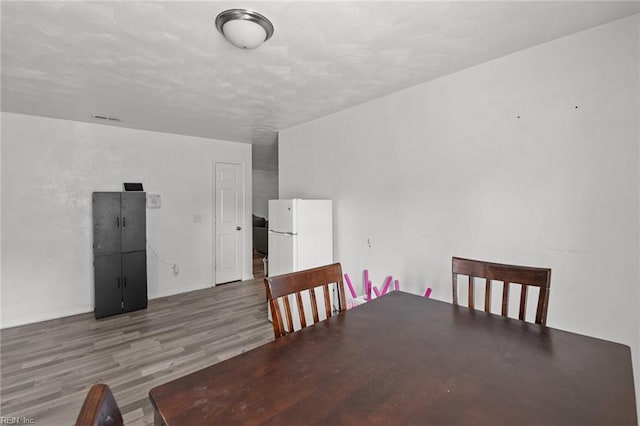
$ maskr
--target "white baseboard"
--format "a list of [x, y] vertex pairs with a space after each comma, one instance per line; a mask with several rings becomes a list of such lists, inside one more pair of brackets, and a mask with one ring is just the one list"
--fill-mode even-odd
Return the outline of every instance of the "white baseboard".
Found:
[[0, 329], [4, 329], [24, 325], [57, 319], [87, 313], [92, 313], [94, 309], [93, 306], [81, 307], [83, 308], [68, 309], [59, 311], [43, 313], [26, 317], [11, 319], [7, 321], [3, 321], [0, 325]]
[[[70, 309], [35, 315], [3, 321], [0, 324], [0, 329], [10, 328], [35, 323], [63, 318], [65, 317], [88, 313], [91, 313], [95, 310], [93, 306], [81, 307], [83, 308]], [[209, 283], [186, 288], [181, 288], [177, 291], [166, 291], [161, 293], [149, 294], [147, 299], [151, 300], [186, 293], [193, 291], [215, 287], [215, 284]], [[252, 275], [250, 279], [254, 279]]]
[[177, 291], [171, 291], [171, 290], [163, 292], [151, 294], [148, 295], [149, 300], [157, 299], [159, 298], [177, 295], [178, 294], [187, 293], [193, 291], [205, 289], [215, 287], [215, 284], [210, 283], [206, 283], [206, 284], [194, 286], [193, 287], [181, 288]]

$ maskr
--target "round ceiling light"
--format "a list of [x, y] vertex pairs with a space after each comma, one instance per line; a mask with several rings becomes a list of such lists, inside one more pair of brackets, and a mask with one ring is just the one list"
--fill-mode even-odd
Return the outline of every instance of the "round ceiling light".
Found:
[[253, 49], [259, 46], [273, 36], [274, 28], [271, 22], [264, 16], [256, 12], [243, 9], [231, 9], [220, 13], [216, 18], [215, 23], [218, 30], [227, 40], [235, 46], [242, 49]]

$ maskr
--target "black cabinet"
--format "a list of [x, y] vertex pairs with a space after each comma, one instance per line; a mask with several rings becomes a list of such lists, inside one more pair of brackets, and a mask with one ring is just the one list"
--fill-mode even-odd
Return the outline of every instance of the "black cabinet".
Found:
[[99, 318], [146, 308], [147, 304], [146, 249], [146, 194], [142, 192], [93, 192], [93, 208], [95, 291], [95, 317]]

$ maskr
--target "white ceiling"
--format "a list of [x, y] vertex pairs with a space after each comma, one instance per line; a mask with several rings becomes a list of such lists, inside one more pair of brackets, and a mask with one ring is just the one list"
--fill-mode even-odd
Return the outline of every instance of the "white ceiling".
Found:
[[[178, 1], [144, 2], [133, 1], [15, 2], [1, 1], [2, 110], [73, 120], [104, 123], [91, 117], [93, 113], [121, 118], [122, 122], [113, 125], [249, 143], [254, 144], [254, 168], [272, 170], [277, 168], [276, 140], [279, 131], [543, 42], [640, 12], [638, 1], [500, 2], [496, 1], [452, 2], [244, 2]], [[276, 29], [272, 39], [254, 51], [239, 50], [224, 40], [214, 27], [215, 16], [223, 10], [240, 7], [253, 9], [269, 17]]]

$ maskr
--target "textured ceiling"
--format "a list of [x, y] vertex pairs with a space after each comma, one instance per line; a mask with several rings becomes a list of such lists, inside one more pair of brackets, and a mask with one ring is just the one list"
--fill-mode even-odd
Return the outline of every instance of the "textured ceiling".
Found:
[[[121, 118], [121, 122], [112, 125], [250, 143], [254, 144], [254, 168], [271, 170], [277, 167], [276, 141], [278, 131], [448, 74], [550, 40], [639, 12], [639, 2], [548, 2], [477, 2], [207, 2], [165, 1], [49, 2], [1, 1], [2, 110], [95, 123], [93, 113]], [[239, 50], [224, 40], [216, 30], [213, 21], [220, 11], [238, 7], [253, 9], [267, 16], [275, 26], [274, 38], [254, 51]]]

